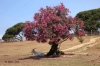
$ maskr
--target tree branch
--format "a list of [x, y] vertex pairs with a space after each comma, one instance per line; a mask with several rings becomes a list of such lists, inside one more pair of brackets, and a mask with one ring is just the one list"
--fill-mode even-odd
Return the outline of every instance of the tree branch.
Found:
[[69, 38], [66, 38], [61, 40], [57, 43], [60, 44], [68, 39]]

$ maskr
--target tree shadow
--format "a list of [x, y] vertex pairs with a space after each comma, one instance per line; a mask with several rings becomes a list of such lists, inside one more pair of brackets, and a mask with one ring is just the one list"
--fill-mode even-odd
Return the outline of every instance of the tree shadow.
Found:
[[[79, 54], [76, 53], [66, 53], [62, 55], [58, 55], [46, 56], [47, 55], [43, 56], [31, 56], [23, 58], [19, 58], [18, 60], [29, 60], [27, 59], [35, 60], [39, 60], [43, 58], [49, 59], [49, 58], [53, 59], [56, 58], [60, 58], [64, 56], [75, 56]], [[79, 55], [81, 55], [80, 53]]]
[[27, 59], [35, 60], [39, 60], [43, 58], [56, 58], [61, 56], [58, 55], [55, 55], [51, 56], [47, 57], [49, 56], [31, 56], [23, 58], [19, 58], [18, 60], [29, 60]]
[[23, 60], [32, 59], [37, 59], [38, 60], [42, 58], [42, 57], [30, 56], [29, 57], [21, 58], [17, 59], [19, 60]]

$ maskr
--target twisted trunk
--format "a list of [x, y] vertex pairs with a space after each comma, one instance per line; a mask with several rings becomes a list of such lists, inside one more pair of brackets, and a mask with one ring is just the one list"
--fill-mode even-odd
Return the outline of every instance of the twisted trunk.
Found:
[[58, 45], [59, 44], [53, 43], [50, 50], [49, 51], [46, 56], [50, 56], [57, 55], [64, 55], [64, 52], [59, 50]]
[[58, 48], [58, 44], [53, 43], [51, 47], [51, 48], [47, 54], [47, 56], [49, 56], [53, 55], [57, 52]]

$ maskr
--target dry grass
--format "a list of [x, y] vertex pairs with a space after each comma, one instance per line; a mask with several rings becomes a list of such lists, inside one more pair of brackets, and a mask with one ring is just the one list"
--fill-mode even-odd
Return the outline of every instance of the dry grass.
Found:
[[[63, 56], [55, 58], [42, 58], [38, 59], [36, 58], [32, 58], [32, 57], [31, 53], [30, 53], [33, 48], [36, 48], [37, 51], [48, 52], [50, 48], [50, 45], [46, 44], [48, 43], [41, 44], [43, 43], [38, 43], [34, 41], [24, 41], [26, 42], [21, 42], [5, 43], [1, 43], [0, 46], [0, 66], [91, 66], [96, 65], [94, 66], [99, 66], [99, 61], [98, 57], [100, 56], [99, 52], [100, 48], [99, 49], [100, 45], [96, 46], [97, 47], [90, 48], [86, 51], [83, 52], [83, 51], [80, 53], [71, 54], [67, 54]], [[62, 43], [61, 45], [61, 49], [65, 49], [76, 45], [80, 44], [76, 38], [74, 38], [76, 39], [72, 41], [68, 40]], [[88, 37], [83, 37], [84, 41], [84, 42], [88, 42], [89, 41], [91, 37], [87, 36]], [[92, 61], [92, 60], [94, 60], [93, 64]], [[89, 55], [86, 54], [88, 53]], [[94, 38], [93, 36], [92, 38]], [[96, 58], [96, 62], [95, 60]]]

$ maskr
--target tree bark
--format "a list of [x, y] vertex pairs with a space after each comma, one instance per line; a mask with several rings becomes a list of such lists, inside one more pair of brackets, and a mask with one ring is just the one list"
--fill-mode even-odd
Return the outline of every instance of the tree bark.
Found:
[[50, 50], [49, 51], [46, 56], [50, 56], [55, 54], [57, 52], [58, 48], [58, 44], [53, 43]]
[[49, 51], [46, 56], [57, 56], [64, 55], [64, 52], [59, 50], [58, 45], [58, 44], [53, 43], [50, 50]]

